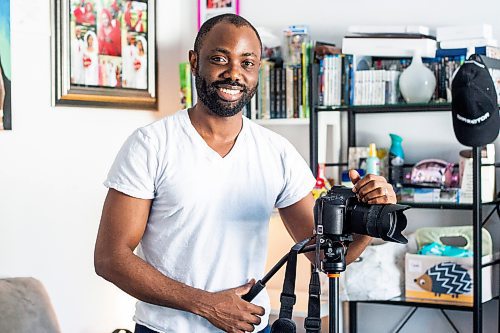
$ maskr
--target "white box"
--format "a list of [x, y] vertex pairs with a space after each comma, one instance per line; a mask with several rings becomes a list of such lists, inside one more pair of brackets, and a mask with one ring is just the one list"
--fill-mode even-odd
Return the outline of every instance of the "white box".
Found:
[[365, 55], [388, 57], [412, 57], [417, 52], [423, 57], [429, 57], [434, 58], [436, 54], [437, 44], [435, 40], [428, 38], [356, 38], [344, 37], [342, 43], [342, 51], [344, 54]]
[[474, 25], [449, 26], [441, 27], [437, 27], [436, 32], [436, 37], [437, 41], [451, 40], [480, 38], [491, 39], [493, 38], [493, 30], [491, 25], [487, 24], [478, 24]]
[[477, 38], [472, 39], [463, 39], [457, 40], [441, 41], [439, 44], [441, 49], [446, 49], [467, 48], [475, 47], [494, 46], [498, 46], [498, 41], [495, 39]]

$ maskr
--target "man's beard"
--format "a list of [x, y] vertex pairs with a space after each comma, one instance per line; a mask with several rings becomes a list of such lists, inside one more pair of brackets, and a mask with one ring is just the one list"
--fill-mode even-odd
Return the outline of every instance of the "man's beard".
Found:
[[[257, 86], [250, 89], [243, 85], [230, 79], [215, 81], [209, 85], [205, 79], [198, 74], [195, 74], [195, 82], [198, 98], [212, 113], [222, 117], [229, 117], [233, 116], [242, 110], [244, 106], [248, 104], [256, 92]], [[219, 85], [230, 85], [242, 88], [241, 89], [242, 95], [238, 101], [232, 102], [225, 101], [220, 98], [217, 92]]]

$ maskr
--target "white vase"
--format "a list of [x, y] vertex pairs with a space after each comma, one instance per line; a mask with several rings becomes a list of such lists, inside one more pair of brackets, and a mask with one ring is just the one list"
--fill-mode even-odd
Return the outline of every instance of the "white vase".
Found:
[[399, 85], [401, 93], [407, 103], [427, 103], [431, 98], [435, 90], [436, 84], [436, 80], [432, 71], [423, 64], [420, 55], [414, 54], [411, 65], [404, 70], [399, 79]]

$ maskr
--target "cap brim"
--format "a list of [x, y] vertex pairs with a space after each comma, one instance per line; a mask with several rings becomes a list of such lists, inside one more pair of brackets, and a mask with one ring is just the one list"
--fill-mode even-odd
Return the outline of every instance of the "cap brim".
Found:
[[498, 136], [499, 132], [499, 128], [498, 109], [495, 114], [491, 115], [492, 118], [487, 120], [483, 123], [479, 125], [470, 125], [463, 122], [457, 119], [455, 111], [453, 114], [453, 126], [456, 138], [462, 144], [466, 146], [475, 147], [483, 146], [492, 142], [495, 141]]

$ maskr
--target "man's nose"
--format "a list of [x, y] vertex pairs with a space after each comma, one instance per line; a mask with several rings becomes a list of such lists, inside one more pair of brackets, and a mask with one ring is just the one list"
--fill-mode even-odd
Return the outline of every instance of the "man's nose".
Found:
[[233, 81], [239, 81], [241, 78], [241, 71], [242, 69], [240, 65], [236, 63], [229, 63], [227, 68], [226, 69], [223, 74], [225, 79], [229, 78], [230, 79]]

